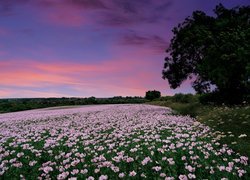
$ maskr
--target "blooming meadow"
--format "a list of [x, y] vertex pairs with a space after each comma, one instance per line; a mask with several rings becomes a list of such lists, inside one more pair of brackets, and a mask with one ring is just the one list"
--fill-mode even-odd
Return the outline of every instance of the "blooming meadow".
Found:
[[90, 180], [97, 179], [103, 180], [108, 179], [179, 179], [183, 180], [190, 179], [248, 179], [250, 170], [248, 157], [242, 156], [231, 149], [227, 146], [219, 143], [220, 135], [212, 130], [207, 126], [198, 122], [187, 116], [181, 116], [173, 115], [170, 109], [163, 107], [148, 105], [100, 105], [96, 106], [90, 106], [67, 109], [45, 109], [3, 114], [0, 115], [0, 179], [86, 179]]

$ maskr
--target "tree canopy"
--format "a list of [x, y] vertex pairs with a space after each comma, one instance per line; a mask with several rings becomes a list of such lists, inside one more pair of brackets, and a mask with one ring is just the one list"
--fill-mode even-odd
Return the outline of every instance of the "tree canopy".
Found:
[[161, 93], [158, 91], [154, 90], [152, 91], [147, 91], [145, 97], [145, 99], [152, 101], [153, 100], [161, 97]]
[[205, 93], [214, 91], [218, 92], [226, 98], [231, 97], [238, 97], [231, 101], [242, 101], [243, 96], [249, 94], [250, 88], [250, 6], [246, 6], [229, 9], [225, 8], [221, 3], [214, 10], [215, 16], [209, 16], [201, 11], [197, 11], [193, 12], [192, 16], [187, 17], [184, 22], [180, 24], [172, 30], [174, 36], [171, 41], [169, 48], [165, 51], [169, 54], [165, 59], [164, 69], [162, 73], [164, 79], [167, 79], [171, 88], [176, 88], [180, 86], [183, 81], [194, 76], [195, 80], [192, 85], [196, 92], [201, 93]]

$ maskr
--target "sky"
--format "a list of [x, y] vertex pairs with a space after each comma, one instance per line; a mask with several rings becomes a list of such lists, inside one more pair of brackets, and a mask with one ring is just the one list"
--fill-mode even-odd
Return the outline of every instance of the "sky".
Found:
[[172, 95], [176, 93], [194, 93], [190, 80], [185, 81], [180, 87], [174, 90], [170, 88], [168, 82], [162, 79], [162, 73], [167, 48], [173, 35], [171, 30], [180, 23], [195, 10], [201, 10], [213, 16], [213, 8], [221, 2], [225, 7], [230, 8], [240, 5], [250, 5], [250, 0], [226, 0], [222, 1], [216, 0], [0, 0], [0, 98], [59, 97], [83, 97], [144, 96], [147, 90], [159, 90], [164, 95]]

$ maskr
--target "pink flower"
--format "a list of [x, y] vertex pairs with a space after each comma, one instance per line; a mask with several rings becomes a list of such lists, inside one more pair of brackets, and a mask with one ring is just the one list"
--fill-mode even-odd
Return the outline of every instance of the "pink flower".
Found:
[[95, 173], [99, 173], [100, 171], [100, 169], [95, 169], [94, 171]]
[[170, 158], [166, 160], [168, 161], [170, 165], [174, 165], [175, 164], [175, 160], [174, 162], [173, 158]]
[[90, 176], [86, 179], [89, 180], [94, 180], [95, 178], [91, 176]]
[[185, 167], [189, 172], [194, 172], [195, 170], [196, 169], [191, 166], [189, 165]]
[[226, 171], [229, 172], [233, 171], [232, 170], [232, 167], [226, 167]]
[[220, 171], [221, 171], [225, 170], [225, 166], [220, 166], [218, 167]]
[[160, 176], [161, 177], [165, 177], [167, 175], [165, 173], [161, 173]]
[[122, 178], [126, 175], [123, 173], [119, 173], [118, 177], [119, 175], [119, 178]]
[[66, 178], [69, 174], [69, 172], [64, 172], [60, 174], [57, 176], [57, 179], [60, 180], [66, 179]]
[[70, 177], [72, 178], [68, 178], [68, 180], [77, 180], [77, 178], [75, 177]]
[[23, 156], [24, 154], [22, 151], [21, 153], [17, 153], [17, 157], [19, 158]]
[[72, 169], [74, 170], [70, 173], [73, 175], [75, 175], [79, 173], [79, 170], [77, 169]]
[[119, 167], [113, 166], [110, 168], [115, 172], [119, 172], [120, 171]]
[[131, 171], [129, 174], [129, 176], [135, 176], [137, 173], [135, 171]]
[[154, 170], [158, 172], [159, 171], [162, 169], [160, 166], [156, 166], [152, 168]]
[[189, 173], [188, 176], [189, 179], [195, 179], [197, 177], [193, 174]]
[[85, 174], [89, 172], [88, 171], [87, 169], [84, 169], [80, 171], [81, 174]]
[[52, 171], [53, 171], [53, 168], [49, 166], [47, 166], [43, 168], [43, 171], [47, 174]]
[[248, 157], [244, 156], [241, 156], [240, 159], [240, 163], [244, 164], [245, 165], [249, 164], [248, 163]]
[[128, 157], [126, 161], [127, 161], [127, 163], [135, 161], [134, 160], [132, 157]]
[[146, 157], [142, 162], [142, 164], [143, 166], [147, 164], [148, 162], [152, 162], [152, 161], [150, 157]]
[[33, 166], [38, 162], [36, 161], [30, 161], [29, 164], [29, 166]]
[[186, 156], [182, 156], [182, 158], [181, 158], [183, 161], [186, 160]]
[[108, 176], [106, 175], [101, 175], [99, 178], [99, 180], [107, 180], [108, 178]]
[[179, 180], [188, 180], [187, 176], [185, 175], [179, 175]]
[[244, 170], [238, 170], [238, 176], [241, 177], [247, 172]]
[[174, 180], [174, 177], [165, 177], [165, 180]]

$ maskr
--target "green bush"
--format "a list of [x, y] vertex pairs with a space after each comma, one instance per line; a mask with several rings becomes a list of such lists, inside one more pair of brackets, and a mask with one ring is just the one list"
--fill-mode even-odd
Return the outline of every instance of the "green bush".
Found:
[[158, 91], [154, 90], [152, 91], [147, 91], [145, 97], [146, 99], [152, 101], [153, 100], [161, 97], [161, 93]]
[[175, 94], [172, 98], [173, 103], [174, 102], [187, 103], [191, 103], [197, 101], [195, 95], [190, 94], [186, 94], [178, 93], [179, 94]]

